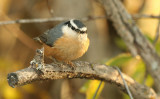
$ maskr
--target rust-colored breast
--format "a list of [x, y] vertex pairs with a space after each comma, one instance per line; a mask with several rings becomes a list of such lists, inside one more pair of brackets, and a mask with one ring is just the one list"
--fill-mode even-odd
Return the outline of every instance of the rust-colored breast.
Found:
[[46, 45], [44, 45], [45, 50], [44, 54], [45, 52], [45, 55], [50, 57], [50, 56], [55, 58], [60, 61], [69, 61], [74, 60], [80, 57], [88, 50], [89, 44], [89, 40], [88, 38], [85, 40], [80, 41], [77, 39], [70, 37], [65, 36], [60, 38], [54, 43], [54, 47], [52, 47], [52, 48]]

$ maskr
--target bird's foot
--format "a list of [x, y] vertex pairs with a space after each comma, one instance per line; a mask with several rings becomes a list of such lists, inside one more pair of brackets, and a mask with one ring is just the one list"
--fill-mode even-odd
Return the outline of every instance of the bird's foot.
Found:
[[30, 60], [30, 67], [32, 68], [36, 68], [38, 65], [35, 59], [34, 58], [31, 62]]
[[44, 68], [44, 64], [38, 64], [37, 68], [35, 69], [39, 70], [42, 70]]
[[44, 67], [44, 63], [39, 63], [34, 60], [36, 59], [33, 59], [30, 63], [31, 68], [36, 68], [38, 70], [42, 70]]
[[50, 57], [50, 58], [54, 64], [61, 65], [59, 66], [63, 65], [63, 62], [57, 61], [54, 57]]
[[70, 66], [72, 70], [75, 70], [75, 64], [74, 63], [70, 61], [66, 61], [65, 63]]

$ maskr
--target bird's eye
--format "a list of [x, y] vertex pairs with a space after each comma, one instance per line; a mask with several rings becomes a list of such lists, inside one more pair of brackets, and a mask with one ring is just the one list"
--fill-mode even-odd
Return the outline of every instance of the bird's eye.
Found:
[[71, 24], [68, 24], [68, 27], [71, 27]]
[[79, 32], [83, 34], [85, 32], [83, 31]]
[[76, 30], [75, 29], [72, 25], [72, 28], [71, 26], [72, 30]]
[[75, 29], [75, 31], [79, 33], [81, 31], [79, 29]]

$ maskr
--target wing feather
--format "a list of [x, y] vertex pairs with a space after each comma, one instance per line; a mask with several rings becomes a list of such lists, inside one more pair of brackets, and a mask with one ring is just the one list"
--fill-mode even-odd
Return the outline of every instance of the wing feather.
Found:
[[49, 46], [52, 47], [53, 47], [54, 43], [58, 38], [62, 37], [63, 33], [62, 32], [62, 26], [65, 24], [63, 23], [60, 24], [49, 30], [45, 32], [38, 37], [37, 37], [34, 39], [40, 42], [44, 43]]

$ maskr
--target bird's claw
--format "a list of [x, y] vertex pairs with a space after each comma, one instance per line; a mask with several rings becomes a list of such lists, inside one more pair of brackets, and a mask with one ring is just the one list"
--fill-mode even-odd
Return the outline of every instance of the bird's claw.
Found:
[[32, 68], [36, 68], [38, 70], [42, 70], [44, 68], [44, 64], [42, 63], [37, 63], [35, 59], [33, 59], [30, 63], [30, 64]]
[[70, 66], [72, 70], [75, 70], [75, 64], [70, 61], [69, 61], [65, 62], [65, 63]]
[[38, 64], [38, 67], [35, 69], [40, 70], [41, 70], [45, 67], [44, 66], [43, 64]]

